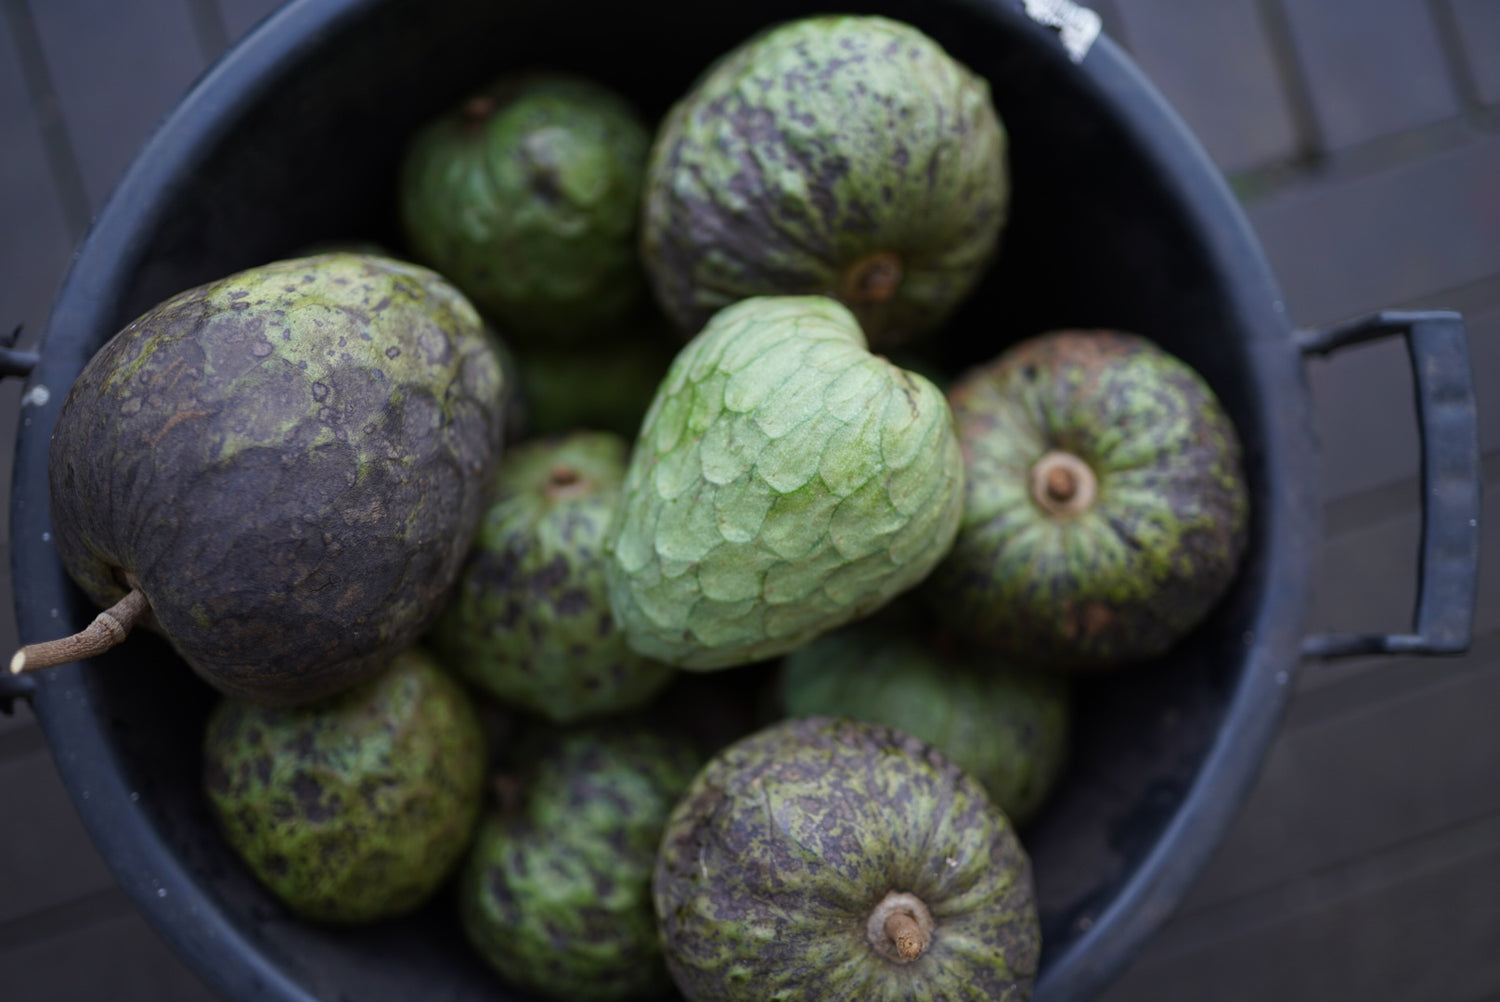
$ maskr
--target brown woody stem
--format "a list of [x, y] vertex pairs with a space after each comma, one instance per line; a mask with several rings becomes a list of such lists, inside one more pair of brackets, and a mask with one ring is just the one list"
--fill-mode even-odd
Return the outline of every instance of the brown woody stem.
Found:
[[896, 950], [903, 958], [914, 959], [920, 956], [925, 951], [926, 939], [916, 919], [910, 914], [903, 912], [893, 912], [887, 918], [885, 924], [885, 934], [895, 946]]
[[874, 951], [889, 961], [900, 964], [908, 964], [917, 960], [925, 953], [933, 938], [935, 924], [925, 904], [912, 893], [892, 891], [874, 908], [867, 922], [867, 939]]
[[149, 610], [149, 602], [140, 588], [134, 588], [114, 605], [102, 612], [83, 630], [71, 636], [24, 646], [11, 658], [10, 671], [14, 674], [47, 668], [102, 654], [125, 639], [131, 629]]
[[1074, 454], [1059, 450], [1052, 450], [1041, 457], [1031, 468], [1031, 494], [1036, 503], [1051, 514], [1059, 516], [1076, 515], [1088, 509], [1096, 499], [1098, 486], [1097, 477], [1088, 464]]

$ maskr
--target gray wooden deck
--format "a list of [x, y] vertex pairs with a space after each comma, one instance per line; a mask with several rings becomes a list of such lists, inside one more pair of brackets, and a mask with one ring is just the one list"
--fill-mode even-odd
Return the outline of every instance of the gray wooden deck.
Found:
[[[1236, 826], [1189, 898], [1104, 1000], [1497, 1002], [1500, 989], [1500, 581], [1500, 490], [1490, 489], [1476, 640], [1469, 656], [1442, 660], [1373, 660], [1304, 667], [1284, 729]], [[1500, 479], [1500, 0], [1097, 0], [1108, 32], [1128, 49], [1194, 128], [1242, 197], [1299, 326], [1314, 326], [1383, 307], [1449, 307], [1465, 313], [1479, 388], [1486, 484]], [[0, 326], [24, 325], [23, 343], [34, 342], [73, 248], [144, 137], [210, 61], [275, 4], [268, 0], [0, 0]], [[28, 710], [0, 720], [0, 997], [12, 1002], [123, 1000], [185, 1002], [212, 997], [137, 915], [86, 838]], [[1402, 346], [1384, 342], [1312, 364], [1328, 535], [1315, 581], [1314, 628], [1403, 630], [1410, 619], [1418, 513], [1416, 425]], [[0, 475], [6, 482], [20, 387], [0, 384]], [[0, 578], [0, 650], [14, 645], [9, 576]]]

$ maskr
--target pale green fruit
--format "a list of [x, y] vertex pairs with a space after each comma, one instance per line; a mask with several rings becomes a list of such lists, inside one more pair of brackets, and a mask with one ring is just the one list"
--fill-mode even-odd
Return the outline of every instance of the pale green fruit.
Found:
[[643, 422], [626, 477], [624, 497], [611, 534], [607, 572], [611, 605], [632, 649], [687, 669], [717, 669], [778, 656], [836, 627], [870, 613], [922, 580], [952, 544], [962, 503], [963, 467], [947, 402], [934, 384], [871, 353], [853, 313], [829, 297], [754, 297], [721, 310], [676, 357]]

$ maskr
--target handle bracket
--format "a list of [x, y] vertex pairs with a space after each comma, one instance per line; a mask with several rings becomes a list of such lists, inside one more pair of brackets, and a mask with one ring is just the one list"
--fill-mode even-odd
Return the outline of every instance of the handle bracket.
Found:
[[35, 690], [35, 678], [28, 675], [15, 675], [10, 673], [4, 664], [0, 664], [0, 715], [11, 716], [14, 712], [14, 702], [18, 699], [29, 699]]
[[1296, 336], [1303, 355], [1322, 356], [1346, 346], [1395, 335], [1404, 335], [1412, 365], [1421, 447], [1422, 520], [1417, 599], [1412, 632], [1387, 634], [1321, 634], [1303, 638], [1302, 655], [1322, 659], [1385, 654], [1463, 654], [1471, 643], [1478, 575], [1481, 484], [1474, 385], [1462, 316], [1452, 311], [1396, 311], [1391, 309]]

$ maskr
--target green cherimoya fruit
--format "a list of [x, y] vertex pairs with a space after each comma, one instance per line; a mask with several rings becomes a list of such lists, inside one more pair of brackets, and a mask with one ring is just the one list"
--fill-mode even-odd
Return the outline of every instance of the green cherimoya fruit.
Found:
[[920, 581], [951, 545], [962, 503], [962, 464], [947, 403], [936, 386], [868, 351], [855, 316], [831, 298], [813, 297], [754, 297], [724, 309], [677, 355], [644, 421], [631, 458], [606, 570], [611, 604], [633, 650], [696, 671], [723, 668], [778, 656], [833, 628], [871, 612]]
[[670, 985], [658, 939], [649, 883], [659, 840], [669, 812], [701, 763], [691, 740], [630, 717], [549, 733], [524, 748], [525, 769], [500, 787], [508, 794], [486, 814], [459, 880], [460, 915], [467, 939], [509, 984], [550, 998], [601, 1002], [659, 996]]
[[530, 440], [513, 448], [500, 463], [493, 481], [493, 499], [453, 591], [428, 639], [448, 666], [503, 703], [561, 723], [620, 712], [643, 705], [670, 681], [675, 669], [629, 650], [612, 617], [605, 581], [604, 537], [618, 506], [629, 447], [624, 438], [609, 432], [579, 431], [556, 437]]
[[1013, 1002], [1029, 998], [1041, 952], [1039, 922], [1030, 862], [1005, 814], [992, 803], [980, 784], [934, 747], [891, 727], [846, 719], [802, 717], [772, 725], [732, 745], [710, 760], [675, 807], [664, 832], [653, 879], [653, 895], [669, 971], [689, 1002], [905, 1002], [916, 998], [953, 1002]]
[[[468, 300], [428, 269], [380, 257], [335, 253], [266, 264], [178, 294], [138, 317], [99, 350], [81, 372], [61, 408], [50, 451], [51, 512], [59, 557], [73, 578], [99, 606], [123, 605], [100, 618], [125, 618], [108, 632], [118, 640], [135, 616], [158, 628], [193, 669], [224, 693], [258, 702], [288, 704], [324, 696], [376, 672], [432, 622], [466, 552], [482, 511], [484, 489], [501, 449], [505, 388], [495, 344]], [[23, 669], [48, 662], [28, 649], [16, 655]], [[65, 661], [97, 650], [74, 648], [60, 655]]]
[[948, 390], [965, 456], [967, 490], [962, 527], [951, 553], [923, 586], [935, 614], [955, 631], [1019, 660], [1082, 669], [1115, 666], [1160, 655], [1203, 619], [1231, 585], [1246, 543], [1249, 504], [1236, 429], [1205, 380], [1187, 365], [1140, 335], [1106, 330], [1065, 330], [1033, 337], [964, 375]]
[[744, 297], [771, 294], [822, 294], [838, 297], [856, 313], [873, 347], [883, 348], [937, 328], [973, 287], [993, 256], [1009, 203], [1006, 134], [993, 105], [988, 84], [914, 27], [877, 16], [806, 17], [762, 33], [718, 60], [670, 112], [658, 133], [647, 170], [642, 231], [643, 256], [658, 300], [686, 332], [696, 332], [716, 310]]
[[260, 706], [225, 697], [211, 713], [204, 737], [204, 782], [211, 808], [228, 842], [257, 878], [294, 912], [308, 919], [335, 924], [362, 924], [406, 914], [427, 901], [459, 866], [478, 822], [483, 801], [485, 750], [479, 719], [466, 691], [419, 648], [407, 648], [379, 676], [325, 700], [292, 708]]
[[650, 133], [633, 108], [620, 96], [597, 82], [568, 73], [508, 74], [427, 125], [411, 138], [400, 171], [400, 217], [416, 258], [445, 274], [516, 341], [577, 341], [601, 336], [646, 298], [646, 285], [636, 250], [640, 200]]
[[858, 622], [793, 651], [782, 662], [779, 680], [780, 703], [787, 716], [842, 716], [890, 725], [937, 746], [979, 781], [1015, 825], [1023, 825], [1034, 816], [1055, 787], [1067, 758], [1070, 732], [1070, 705], [1067, 679], [1055, 673], [998, 661], [996, 657], [888, 622], [883, 618]]
[[517, 368], [530, 434], [549, 435], [584, 429], [610, 431], [633, 440], [651, 401], [681, 342], [650, 323], [623, 329], [619, 338], [587, 347], [528, 345], [516, 352]]

